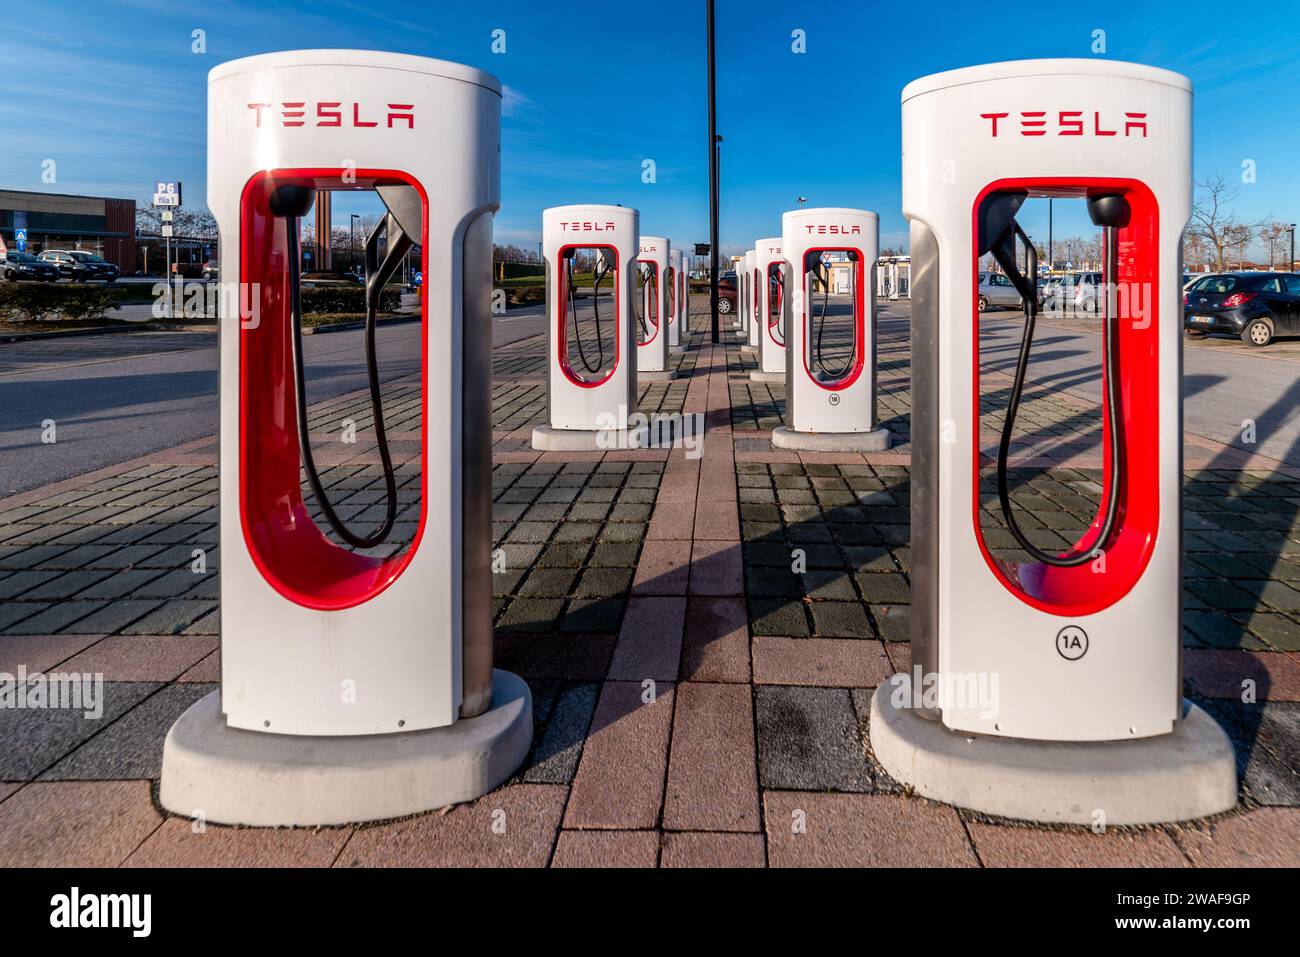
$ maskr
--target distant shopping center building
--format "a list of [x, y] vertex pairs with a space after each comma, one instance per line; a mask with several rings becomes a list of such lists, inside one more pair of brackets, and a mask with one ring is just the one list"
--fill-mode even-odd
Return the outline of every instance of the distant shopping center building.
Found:
[[25, 231], [28, 252], [38, 253], [46, 249], [79, 249], [94, 253], [118, 265], [125, 275], [136, 270], [135, 233], [136, 204], [135, 200], [0, 189], [0, 236], [11, 250], [16, 248], [17, 233]]

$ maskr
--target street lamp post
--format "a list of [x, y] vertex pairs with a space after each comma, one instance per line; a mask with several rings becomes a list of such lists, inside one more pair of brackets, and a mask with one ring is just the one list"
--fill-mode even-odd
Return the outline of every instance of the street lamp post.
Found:
[[358, 214], [353, 213], [350, 217], [350, 229], [351, 265], [353, 273], [357, 273], [357, 254], [356, 231], [356, 225], [360, 218]]
[[1295, 236], [1296, 224], [1289, 224], [1288, 230], [1290, 235], [1290, 255], [1288, 271], [1295, 271]]
[[711, 343], [719, 343], [719, 300], [718, 285], [719, 261], [719, 152], [716, 117], [715, 23], [715, 0], [707, 0], [707, 69], [710, 179], [710, 293]]
[[807, 202], [807, 198], [800, 195], [797, 199], [798, 206], [802, 209]]

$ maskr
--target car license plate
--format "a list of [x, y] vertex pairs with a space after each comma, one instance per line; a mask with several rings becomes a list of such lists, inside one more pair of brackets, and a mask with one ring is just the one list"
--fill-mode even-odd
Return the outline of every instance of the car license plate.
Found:
[[1203, 315], [1194, 315], [1189, 319], [1192, 323], [1200, 325], [1212, 325], [1215, 321], [1214, 317]]

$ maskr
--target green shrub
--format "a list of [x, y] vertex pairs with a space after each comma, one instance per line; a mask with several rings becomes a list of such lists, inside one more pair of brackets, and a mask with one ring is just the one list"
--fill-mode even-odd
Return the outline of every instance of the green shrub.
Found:
[[103, 319], [109, 311], [118, 309], [113, 292], [104, 285], [35, 283], [31, 282], [0, 282], [0, 320], [16, 323], [35, 323], [43, 321], [89, 321]]
[[[365, 289], [359, 286], [339, 286], [337, 287], [322, 287], [302, 290], [301, 297], [302, 309], [304, 313], [327, 313], [331, 314], [348, 313], [365, 314]], [[388, 286], [381, 292], [378, 312], [395, 312], [401, 305], [402, 288], [395, 286]]]

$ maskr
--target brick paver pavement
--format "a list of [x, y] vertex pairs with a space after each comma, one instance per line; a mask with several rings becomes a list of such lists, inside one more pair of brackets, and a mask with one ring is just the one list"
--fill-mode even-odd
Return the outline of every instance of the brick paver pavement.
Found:
[[[783, 421], [784, 388], [748, 379], [755, 362], [730, 335], [710, 346], [697, 313], [689, 350], [672, 358], [680, 378], [639, 388], [641, 412], [703, 414], [708, 429], [701, 458], [676, 449], [576, 454], [533, 453], [528, 437], [546, 415], [543, 337], [499, 348], [494, 361], [494, 536], [507, 568], [495, 577], [496, 663], [527, 678], [536, 703], [534, 749], [510, 783], [472, 804], [407, 820], [348, 828], [255, 832], [172, 819], [155, 804], [162, 740], [172, 721], [217, 681], [218, 589], [215, 437], [0, 501], [0, 670], [97, 672], [105, 678], [103, 715], [0, 708], [0, 864], [169, 864], [651, 866], [951, 865], [955, 866], [1300, 864], [1300, 469], [1190, 435], [1185, 438], [1185, 691], [1213, 713], [1235, 739], [1242, 775], [1240, 808], [1215, 820], [1183, 826], [1090, 830], [1019, 826], [907, 796], [871, 758], [865, 731], [872, 688], [908, 665], [910, 396], [906, 304], [889, 304], [880, 325], [879, 414], [896, 443], [882, 454], [822, 455], [771, 451], [767, 435]], [[1043, 546], [1061, 545], [1088, 524], [1101, 492], [1100, 424], [1087, 402], [1031, 384], [1022, 410], [1014, 463], [1022, 521]], [[309, 427], [326, 482], [346, 521], [378, 520], [385, 502], [366, 395], [358, 393], [314, 405]], [[386, 413], [400, 484], [400, 515], [392, 550], [407, 547], [418, 515], [419, 384], [414, 380], [388, 383]], [[985, 449], [994, 447], [1009, 379], [990, 365], [982, 418]], [[987, 494], [982, 515], [991, 543], [1014, 553]], [[792, 573], [792, 550], [801, 549], [807, 571]]]

